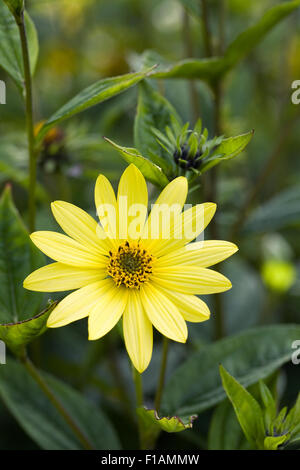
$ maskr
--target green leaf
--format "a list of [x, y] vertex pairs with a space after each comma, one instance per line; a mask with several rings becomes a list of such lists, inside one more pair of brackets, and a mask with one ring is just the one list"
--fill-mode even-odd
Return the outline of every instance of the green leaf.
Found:
[[8, 323], [6, 324], [0, 323], [0, 339], [4, 341], [14, 354], [18, 355], [22, 355], [24, 346], [29, 343], [42, 334], [46, 331], [47, 327], [46, 328], [47, 319], [57, 303], [53, 301], [53, 303], [40, 313], [31, 318], [14, 323]]
[[205, 160], [203, 165], [201, 168], [201, 173], [209, 169], [218, 164], [222, 161], [231, 159], [235, 157], [243, 151], [253, 137], [254, 131], [250, 131], [250, 132], [237, 136], [224, 139], [221, 143], [216, 149], [210, 157]]
[[18, 17], [20, 17], [20, 16], [24, 10], [24, 0], [4, 0], [4, 1], [12, 13]]
[[261, 449], [263, 447], [263, 443], [265, 436], [263, 414], [259, 404], [245, 388], [227, 372], [225, 368], [220, 364], [220, 374], [222, 379], [222, 383], [227, 395], [233, 406], [237, 417], [247, 439], [251, 444], [255, 448]]
[[274, 399], [269, 389], [264, 382], [260, 380], [259, 383], [259, 387], [262, 400], [264, 405], [266, 409], [269, 409], [272, 410], [275, 414], [276, 410], [276, 404]]
[[147, 180], [158, 186], [162, 187], [166, 186], [169, 182], [167, 178], [163, 172], [160, 167], [159, 167], [149, 160], [139, 154], [138, 150], [131, 148], [122, 147], [118, 145], [106, 137], [105, 140], [113, 146], [120, 154], [124, 158], [127, 163], [132, 163], [137, 166]]
[[157, 413], [154, 409], [149, 409], [142, 407], [137, 409], [137, 413], [140, 417], [144, 423], [146, 427], [150, 426], [163, 431], [170, 433], [174, 433], [183, 431], [187, 429], [191, 429], [194, 421], [198, 416], [196, 415], [185, 417], [171, 416], [173, 417], [164, 417], [160, 418]]
[[217, 81], [234, 67], [251, 52], [278, 23], [300, 6], [300, 0], [285, 2], [268, 9], [267, 11], [257, 23], [240, 34], [228, 47], [223, 57], [215, 57], [208, 59], [189, 59], [181, 61], [164, 69], [159, 69], [151, 75], [155, 78], [186, 78], [193, 79], [198, 78], [213, 84]]
[[12, 201], [10, 188], [6, 187], [0, 200], [0, 326], [0, 336], [4, 338], [7, 334], [7, 328], [3, 326], [9, 324], [14, 324], [19, 325], [9, 332], [8, 344], [13, 350], [13, 340], [16, 339], [16, 346], [18, 349], [21, 342], [22, 335], [24, 332], [24, 343], [28, 342], [29, 335], [32, 338], [35, 330], [40, 335], [43, 322], [46, 317], [46, 312], [34, 319], [34, 324], [30, 325], [30, 319], [36, 315], [39, 311], [43, 297], [43, 294], [31, 292], [23, 288], [23, 280], [29, 273], [45, 264], [45, 257], [33, 244], [30, 239], [27, 231]]
[[283, 429], [284, 427], [285, 429], [285, 420], [287, 413], [287, 408], [285, 405], [285, 407], [281, 409], [279, 413], [275, 419], [272, 424], [274, 429], [277, 430], [278, 433], [281, 433]]
[[293, 408], [290, 411], [288, 417], [290, 421], [291, 430], [291, 434], [294, 435], [295, 433], [295, 429], [300, 428], [300, 393], [299, 393], [295, 404]]
[[221, 340], [203, 347], [200, 351], [192, 355], [175, 371], [166, 385], [163, 398], [162, 412], [166, 415], [182, 415], [197, 414], [223, 400], [225, 396], [221, 383], [218, 370], [218, 364], [221, 363], [242, 385], [246, 387], [265, 378], [285, 363], [291, 360], [291, 343], [300, 337], [300, 325], [275, 325], [255, 328]]
[[264, 410], [264, 418], [265, 426], [267, 430], [272, 431], [271, 427], [274, 420], [275, 419], [277, 410], [275, 401], [269, 389], [265, 384], [263, 381], [259, 381], [259, 385], [260, 393], [265, 409]]
[[151, 74], [151, 78], [165, 78], [169, 79], [172, 78], [195, 79], [200, 79], [209, 83], [214, 83], [224, 72], [225, 65], [224, 63], [224, 59], [217, 57], [212, 58], [198, 59], [187, 59], [177, 62], [176, 64], [170, 65], [165, 68], [159, 67], [156, 71]]
[[298, 185], [284, 190], [266, 202], [262, 204], [250, 214], [245, 224], [243, 231], [247, 233], [275, 231], [283, 228], [292, 224], [300, 224], [300, 186]]
[[[23, 88], [24, 84], [24, 74], [22, 52], [18, 27], [12, 14], [4, 3], [0, 1], [0, 65], [11, 77], [15, 81], [19, 88]], [[25, 23], [28, 43], [31, 69], [32, 75], [34, 72], [38, 56], [38, 39], [35, 27], [29, 16], [25, 12]]]
[[237, 37], [229, 46], [226, 51], [224, 59], [226, 66], [226, 71], [229, 70], [245, 57], [259, 44], [260, 44], [269, 31], [270, 31], [282, 20], [300, 6], [300, 0], [290, 1], [281, 3], [273, 7], [268, 9], [258, 22], [237, 36]]
[[264, 449], [267, 450], [277, 450], [279, 446], [289, 439], [289, 434], [284, 434], [286, 435], [279, 436], [273, 437], [275, 436], [269, 436], [264, 439]]
[[247, 448], [248, 444], [245, 438], [230, 401], [226, 399], [217, 406], [213, 414], [210, 425], [208, 439], [208, 450], [238, 450]]
[[[76, 436], [43, 392], [37, 383], [22, 364], [9, 358], [6, 365], [0, 367], [0, 396], [9, 410], [24, 430], [42, 449], [55, 450], [82, 449], [82, 445]], [[78, 427], [95, 449], [111, 450], [121, 448], [118, 439], [110, 423], [101, 410], [69, 386], [46, 373], [42, 373], [43, 378], [61, 404], [76, 423]]]
[[141, 72], [125, 74], [125, 75], [109, 78], [102, 79], [93, 84], [82, 91], [69, 101], [49, 118], [44, 124], [40, 130], [37, 137], [37, 142], [39, 142], [48, 131], [50, 129], [55, 125], [89, 108], [107, 100], [119, 94], [133, 86], [142, 80], [152, 71], [153, 67]]
[[298, 434], [298, 435], [294, 437], [287, 441], [286, 445], [284, 446], [284, 450], [300, 450], [300, 434]]
[[155, 442], [161, 431], [164, 431], [170, 433], [175, 433], [184, 431], [193, 427], [193, 423], [197, 416], [196, 415], [185, 417], [171, 416], [173, 417], [164, 417], [160, 418], [157, 413], [154, 409], [148, 409], [144, 407], [137, 408], [137, 413], [139, 420], [139, 424], [143, 430], [143, 443], [145, 448], [152, 448]]
[[154, 155], [159, 157], [168, 159], [167, 154], [157, 141], [152, 129], [155, 128], [164, 133], [167, 126], [171, 126], [174, 118], [180, 123], [181, 121], [176, 111], [166, 98], [165, 98], [155, 91], [151, 85], [144, 81], [139, 86], [139, 92], [137, 112], [134, 125], [134, 145], [142, 154], [150, 157]]
[[300, 434], [296, 434], [291, 437], [284, 447], [284, 449], [291, 450], [300, 450]]

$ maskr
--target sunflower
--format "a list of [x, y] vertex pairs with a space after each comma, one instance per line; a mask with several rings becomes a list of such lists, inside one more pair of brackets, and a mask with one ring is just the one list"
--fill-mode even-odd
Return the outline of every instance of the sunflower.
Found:
[[214, 215], [216, 208], [215, 203], [204, 203], [183, 210], [188, 190], [187, 179], [182, 176], [175, 179], [165, 187], [152, 207], [151, 213], [147, 218], [148, 194], [145, 179], [137, 167], [131, 163], [120, 178], [117, 197], [110, 183], [105, 176], [99, 175], [95, 188], [95, 201], [100, 223], [98, 223], [86, 212], [68, 202], [56, 201], [51, 204], [53, 216], [66, 234], [47, 231], [38, 231], [31, 234], [31, 239], [35, 245], [55, 262], [33, 272], [24, 280], [24, 287], [34, 291], [48, 292], [76, 290], [62, 300], [50, 315], [47, 323], [47, 327], [60, 327], [88, 316], [89, 340], [96, 340], [104, 336], [123, 318], [124, 341], [131, 360], [137, 370], [143, 373], [151, 360], [153, 344], [153, 326], [169, 339], [182, 343], [186, 342], [188, 333], [186, 322], [202, 322], [209, 318], [210, 312], [206, 304], [196, 295], [218, 293], [230, 289], [231, 282], [220, 273], [207, 268], [232, 255], [238, 249], [234, 244], [224, 241], [196, 241]]

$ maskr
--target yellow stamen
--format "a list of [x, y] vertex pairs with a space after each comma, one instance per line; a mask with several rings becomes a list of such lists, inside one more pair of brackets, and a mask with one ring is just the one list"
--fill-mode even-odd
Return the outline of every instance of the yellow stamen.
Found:
[[145, 283], [149, 278], [152, 272], [153, 256], [144, 249], [139, 246], [139, 244], [130, 244], [127, 240], [125, 243], [119, 246], [117, 251], [113, 252], [109, 252], [110, 256], [109, 262], [107, 267], [107, 271], [110, 277], [111, 276], [118, 287], [122, 284], [128, 288], [139, 288], [141, 284]]

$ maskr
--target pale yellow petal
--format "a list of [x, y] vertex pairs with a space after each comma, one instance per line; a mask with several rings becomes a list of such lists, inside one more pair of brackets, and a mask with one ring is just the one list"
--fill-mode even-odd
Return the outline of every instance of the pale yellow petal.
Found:
[[82, 245], [78, 242], [67, 236], [59, 233], [48, 231], [39, 231], [31, 234], [30, 237], [34, 244], [49, 257], [64, 264], [87, 268], [102, 268], [106, 266], [107, 262], [107, 258], [96, 252]]
[[184, 247], [169, 253], [159, 258], [159, 267], [167, 267], [173, 265], [195, 265], [201, 267], [209, 267], [222, 261], [234, 254], [239, 249], [236, 245], [230, 242], [218, 240], [210, 240], [206, 241], [201, 241], [188, 244]]
[[179, 204], [182, 208], [187, 198], [188, 186], [187, 178], [181, 176], [174, 179], [163, 189], [158, 197], [152, 210], [155, 212], [157, 209], [156, 205], [158, 206], [162, 204], [166, 204], [170, 205], [175, 204]]
[[103, 175], [99, 175], [96, 182], [95, 189], [95, 204], [99, 219], [104, 230], [114, 246], [116, 245], [117, 235], [117, 203], [115, 194], [112, 186], [108, 179]]
[[101, 338], [115, 326], [121, 317], [126, 307], [128, 296], [128, 289], [121, 286], [117, 287], [112, 279], [106, 279], [109, 281], [110, 287], [101, 297], [89, 315], [89, 340], [95, 340]]
[[44, 292], [52, 292], [72, 290], [80, 288], [105, 278], [107, 272], [103, 269], [85, 269], [66, 265], [56, 262], [43, 267], [34, 271], [24, 280], [23, 284], [24, 288], [35, 291]]
[[141, 373], [147, 368], [151, 360], [153, 344], [153, 334], [152, 325], [145, 312], [141, 302], [139, 292], [132, 288], [129, 293], [128, 302], [123, 317], [123, 329], [126, 348], [133, 364], [137, 370]]
[[155, 256], [161, 256], [168, 253], [172, 250], [176, 250], [198, 237], [204, 230], [211, 220], [215, 213], [216, 209], [216, 204], [212, 203], [203, 203], [192, 207], [183, 212], [174, 222], [173, 226], [171, 228], [169, 237], [161, 241], [156, 247]]
[[183, 294], [178, 292], [171, 291], [156, 284], [156, 287], [172, 301], [177, 307], [180, 313], [186, 321], [198, 323], [208, 320], [210, 316], [210, 311], [206, 303], [199, 298], [194, 295]]
[[97, 251], [103, 254], [106, 254], [110, 248], [105, 240], [99, 236], [102, 229], [90, 215], [81, 209], [74, 205], [63, 201], [56, 201], [51, 204], [52, 213], [60, 226], [61, 226], [65, 233], [82, 244], [87, 247], [92, 247], [93, 251]]
[[163, 236], [168, 239], [170, 238], [170, 232], [171, 228], [174, 224], [174, 220], [177, 220], [181, 212], [187, 196], [188, 186], [187, 179], [181, 176], [173, 180], [165, 187], [152, 207], [151, 212], [145, 225], [145, 228], [142, 237], [145, 246], [154, 251], [160, 244]]
[[148, 193], [145, 179], [139, 169], [135, 165], [131, 164], [125, 170], [120, 179], [118, 190], [117, 204], [118, 206], [119, 238], [128, 240], [133, 239], [135, 240], [141, 237], [145, 222], [147, 213], [148, 199]]
[[140, 290], [141, 298], [145, 311], [151, 322], [156, 329], [165, 336], [175, 341], [184, 343], [186, 341], [188, 333], [185, 321], [176, 306], [160, 291], [151, 284], [150, 283], [144, 285]]
[[52, 328], [64, 326], [70, 323], [88, 316], [93, 307], [102, 297], [110, 286], [105, 279], [84, 287], [70, 294], [62, 300], [49, 316], [47, 323], [48, 327]]
[[168, 289], [188, 294], [207, 294], [218, 293], [226, 291], [232, 287], [231, 282], [226, 277], [219, 273], [210, 269], [193, 266], [181, 265], [175, 266], [156, 268], [155, 269], [151, 278], [157, 284]]

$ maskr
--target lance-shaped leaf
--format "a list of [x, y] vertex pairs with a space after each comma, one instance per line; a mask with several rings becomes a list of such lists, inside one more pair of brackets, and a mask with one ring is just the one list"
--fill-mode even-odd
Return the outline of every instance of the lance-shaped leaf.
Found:
[[178, 123], [182, 123], [175, 109], [167, 99], [154, 90], [150, 84], [145, 81], [139, 85], [139, 92], [137, 112], [134, 125], [134, 145], [143, 155], [147, 155], [152, 161], [160, 166], [167, 168], [167, 162], [169, 158], [168, 153], [164, 151], [163, 147], [159, 144], [153, 131], [154, 128], [164, 133], [167, 126], [171, 126], [175, 118]]
[[265, 37], [276, 25], [300, 6], [300, 0], [294, 0], [292, 1], [282, 2], [272, 8], [269, 8], [263, 16], [259, 19], [257, 23], [241, 33], [237, 37], [229, 46], [226, 51], [224, 59], [225, 63], [225, 71], [229, 70], [250, 53]]
[[4, 1], [10, 10], [16, 17], [20, 17], [20, 16], [24, 10], [24, 0], [4, 0]]
[[273, 430], [272, 428], [272, 424], [276, 416], [277, 410], [276, 404], [271, 392], [267, 386], [263, 381], [260, 381], [259, 384], [260, 393], [262, 401], [264, 405], [264, 417], [265, 427], [271, 434]]
[[209, 83], [213, 83], [224, 73], [225, 67], [224, 59], [217, 57], [211, 57], [213, 58], [197, 59], [186, 59], [164, 68], [160, 67], [156, 71], [152, 73], [151, 78], [172, 78], [195, 79], [200, 79]]
[[237, 381], [227, 372], [225, 368], [220, 365], [220, 374], [222, 379], [222, 383], [226, 393], [234, 408], [237, 417], [247, 439], [252, 445], [254, 448], [263, 449], [265, 434], [263, 414], [260, 406], [251, 394]]
[[284, 447], [285, 450], [300, 450], [300, 434], [297, 434], [299, 435], [293, 437], [288, 441]]
[[173, 417], [159, 417], [157, 413], [154, 409], [149, 409], [142, 407], [137, 410], [138, 414], [143, 421], [145, 425], [149, 426], [153, 426], [155, 429], [162, 430], [169, 433], [181, 432], [187, 429], [191, 429], [194, 421], [198, 416], [194, 415], [185, 417], [171, 416]]
[[[0, 3], [0, 65], [11, 77], [15, 81], [19, 88], [23, 88], [24, 84], [24, 74], [21, 44], [19, 30], [15, 18], [9, 9], [2, 0]], [[34, 72], [38, 56], [38, 39], [35, 27], [32, 21], [25, 11], [25, 22], [30, 60], [31, 73], [33, 74]]]
[[[0, 338], [8, 341], [8, 346], [15, 351], [19, 348], [22, 342], [26, 343], [33, 338], [43, 330], [48, 311], [44, 312], [39, 316], [35, 317], [39, 312], [43, 298], [43, 294], [31, 292], [23, 288], [23, 280], [29, 273], [45, 264], [45, 257], [33, 244], [30, 239], [27, 231], [12, 201], [10, 188], [6, 187], [0, 201], [0, 326]], [[35, 323], [30, 324], [31, 320]]]
[[285, 443], [289, 438], [289, 433], [286, 434], [281, 436], [269, 436], [264, 439], [264, 450], [277, 450], [279, 446]]
[[235, 66], [251, 52], [278, 23], [300, 6], [300, 0], [294, 0], [281, 3], [268, 10], [255, 25], [242, 32], [228, 47], [223, 57], [215, 57], [207, 59], [189, 59], [181, 61], [162, 70], [162, 69], [156, 71], [151, 75], [156, 78], [188, 78], [192, 79], [199, 78], [212, 84], [218, 80]]
[[202, 167], [201, 165], [200, 172], [202, 173], [208, 170], [223, 161], [231, 159], [240, 154], [245, 148], [253, 137], [254, 131], [250, 131], [250, 132], [237, 136], [224, 139], [221, 143], [216, 149], [211, 156], [204, 160]]
[[127, 163], [132, 163], [136, 165], [142, 173], [147, 180], [158, 186], [163, 187], [169, 183], [168, 179], [160, 167], [141, 155], [140, 155], [138, 150], [134, 148], [130, 148], [122, 147], [118, 145], [106, 137], [105, 140], [113, 146], [117, 150]]
[[298, 396], [296, 402], [294, 406], [290, 411], [289, 415], [288, 415], [290, 427], [291, 427], [291, 433], [293, 436], [298, 434], [299, 432], [300, 434], [300, 393], [298, 393]]
[[244, 435], [236, 416], [230, 401], [226, 399], [217, 406], [211, 419], [208, 438], [208, 450], [237, 450], [248, 449], [250, 446]]
[[279, 413], [270, 423], [268, 427], [268, 433], [267, 431], [268, 438], [266, 439], [264, 444], [266, 449], [272, 450], [276, 450], [279, 446], [285, 444], [290, 444], [290, 441], [294, 440], [295, 436], [299, 433], [300, 427], [299, 415], [300, 403], [300, 393], [295, 405], [287, 414], [287, 407], [282, 408]]
[[144, 444], [147, 448], [151, 448], [161, 432], [164, 431], [170, 433], [174, 433], [181, 432], [188, 429], [191, 429], [194, 421], [197, 417], [197, 415], [190, 416], [184, 417], [175, 416], [169, 417], [159, 417], [157, 413], [154, 409], [148, 409], [145, 407], [141, 407], [137, 409], [137, 413], [139, 420], [139, 424], [143, 430], [143, 434]]
[[13, 323], [0, 323], [0, 339], [3, 340], [13, 353], [18, 356], [22, 354], [24, 346], [26, 345], [45, 332], [47, 328], [46, 326], [47, 320], [50, 314], [56, 305], [58, 303], [54, 302], [45, 309], [45, 310], [38, 314], [32, 317], [25, 320], [20, 321]]
[[[83, 447], [77, 436], [58, 412], [51, 402], [22, 364], [10, 358], [6, 365], [0, 367], [0, 396], [4, 403], [24, 430], [42, 449], [53, 450], [71, 450], [82, 449]], [[120, 449], [120, 444], [117, 436], [107, 417], [102, 413], [100, 409], [69, 386], [48, 374], [41, 373], [42, 378], [60, 404], [76, 425], [77, 428], [89, 443], [91, 448], [99, 450], [115, 450]]]
[[135, 85], [146, 77], [153, 70], [153, 66], [150, 69], [115, 77], [102, 79], [84, 89], [51, 116], [44, 124], [41, 128], [37, 136], [37, 142], [39, 142], [48, 131], [51, 128], [55, 125], [89, 108], [107, 100], [119, 94]]
[[285, 363], [291, 360], [292, 349], [291, 344], [300, 337], [300, 325], [274, 325], [255, 328], [221, 340], [206, 346], [192, 355], [175, 371], [166, 385], [163, 396], [162, 412], [166, 415], [182, 415], [197, 414], [221, 401], [226, 397], [221, 384], [218, 368], [218, 364], [222, 364], [243, 386], [247, 387], [267, 377]]

